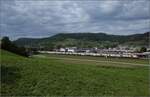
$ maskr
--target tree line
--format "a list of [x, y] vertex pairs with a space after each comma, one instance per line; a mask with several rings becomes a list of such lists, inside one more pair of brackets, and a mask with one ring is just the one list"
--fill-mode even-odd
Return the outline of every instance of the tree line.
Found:
[[14, 53], [22, 56], [28, 57], [29, 56], [29, 52], [27, 51], [25, 47], [19, 47], [12, 42], [13, 41], [10, 41], [8, 37], [3, 37], [1, 40], [1, 49], [3, 49]]

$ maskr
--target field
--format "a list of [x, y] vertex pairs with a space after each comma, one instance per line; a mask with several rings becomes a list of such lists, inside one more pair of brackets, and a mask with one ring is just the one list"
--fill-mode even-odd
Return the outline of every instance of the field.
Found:
[[149, 87], [149, 65], [148, 60], [140, 59], [116, 58], [108, 58], [98, 57], [82, 56], [60, 55], [56, 55], [52, 54], [48, 55], [46, 54], [36, 55], [29, 58], [22, 57], [3, 50], [1, 50], [1, 58], [0, 56], [1, 62], [1, 95], [6, 96], [14, 95], [15, 96], [26, 96], [30, 95], [35, 96], [105, 96], [150, 96]]

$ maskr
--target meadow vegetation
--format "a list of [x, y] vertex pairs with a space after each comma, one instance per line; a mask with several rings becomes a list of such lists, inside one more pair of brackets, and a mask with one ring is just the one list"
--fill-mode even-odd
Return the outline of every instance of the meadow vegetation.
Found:
[[[120, 67], [123, 66], [119, 63], [115, 65], [121, 65], [115, 67], [114, 63], [112, 67], [110, 63], [100, 63], [80, 61], [69, 61], [60, 59], [56, 59], [53, 57], [65, 57], [63, 56], [49, 55], [45, 55], [45, 57], [38, 57], [34, 56], [29, 58], [20, 56], [7, 51], [1, 50], [1, 58], [0, 56], [1, 62], [1, 95], [4, 96], [41, 96], [97, 96], [150, 96], [149, 89], [149, 66], [140, 66], [124, 67]], [[144, 64], [148, 64], [148, 60], [135, 60], [131, 61], [131, 59], [119, 59], [123, 62], [128, 62]], [[76, 58], [85, 59], [102, 60], [106, 60], [103, 58], [92, 57], [86, 56], [75, 56]], [[109, 64], [109, 66], [105, 66], [105, 64]], [[69, 57], [74, 58], [73, 55]]]

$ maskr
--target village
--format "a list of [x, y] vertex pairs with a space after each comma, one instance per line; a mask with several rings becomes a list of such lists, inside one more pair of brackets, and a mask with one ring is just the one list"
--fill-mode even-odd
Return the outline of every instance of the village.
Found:
[[148, 59], [150, 57], [150, 53], [149, 51], [145, 52], [137, 52], [134, 48], [130, 49], [132, 48], [121, 47], [104, 49], [96, 48], [97, 47], [93, 48], [84, 48], [70, 47], [66, 47], [64, 48], [54, 49], [51, 51], [44, 51], [40, 50], [37, 52], [42, 53], [57, 54], [62, 54], [71, 55], [75, 55], [90, 56], [102, 56], [107, 58], [108, 57], [118, 57], [131, 58], [135, 58]]

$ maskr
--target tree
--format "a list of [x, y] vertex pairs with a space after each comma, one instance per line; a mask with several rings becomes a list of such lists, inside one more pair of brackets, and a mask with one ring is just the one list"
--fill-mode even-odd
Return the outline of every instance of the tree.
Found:
[[63, 45], [61, 44], [57, 44], [56, 47], [56, 49], [59, 49], [63, 47]]
[[27, 58], [28, 54], [28, 53], [24, 47], [18, 47], [10, 41], [8, 37], [3, 37], [1, 41], [1, 49], [3, 49], [14, 53], [24, 56], [26, 56]]
[[141, 47], [140, 52], [146, 52], [147, 51], [146, 47]]
[[6, 50], [10, 50], [12, 45], [11, 42], [8, 37], [3, 37], [1, 41], [1, 48]]

